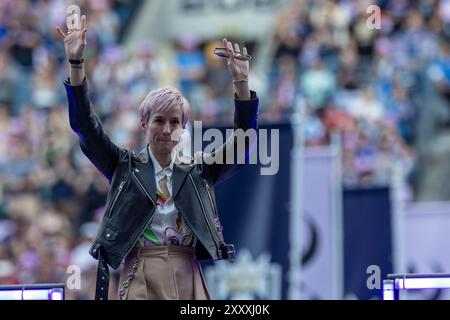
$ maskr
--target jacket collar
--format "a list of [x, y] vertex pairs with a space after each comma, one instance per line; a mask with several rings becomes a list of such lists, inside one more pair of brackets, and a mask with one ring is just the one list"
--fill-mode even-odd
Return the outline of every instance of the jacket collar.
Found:
[[166, 175], [170, 178], [171, 178], [173, 170], [174, 161], [172, 160], [167, 167], [163, 168], [162, 168], [160, 164], [155, 157], [151, 149], [152, 148], [147, 148], [149, 155], [150, 158], [153, 164], [153, 167], [155, 172], [155, 176], [158, 177], [157, 181], [162, 178]]
[[136, 163], [134, 173], [139, 179], [142, 184], [151, 197], [154, 203], [156, 203], [156, 193], [157, 189], [155, 180], [154, 175], [154, 168], [153, 163], [150, 159], [150, 156], [147, 148], [143, 148], [138, 155], [140, 161]]
[[[155, 177], [155, 167], [153, 163], [152, 158], [149, 151], [149, 144], [146, 147], [142, 149], [138, 155], [138, 157], [141, 163], [139, 167], [139, 172], [135, 172], [139, 179], [142, 183], [153, 199], [156, 199], [156, 190], [157, 192]], [[172, 183], [173, 193], [173, 199], [177, 195], [183, 183], [193, 166], [191, 163], [186, 162], [182, 162], [178, 163], [175, 160], [173, 163]]]

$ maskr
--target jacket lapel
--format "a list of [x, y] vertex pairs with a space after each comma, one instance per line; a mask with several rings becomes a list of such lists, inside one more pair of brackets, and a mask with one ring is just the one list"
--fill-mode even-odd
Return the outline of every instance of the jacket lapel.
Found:
[[[155, 202], [157, 189], [154, 174], [154, 167], [149, 154], [148, 146], [141, 150], [138, 156], [140, 163], [138, 162], [135, 167], [136, 168], [134, 172], [151, 196]], [[184, 163], [182, 162], [178, 164], [174, 162], [172, 177], [173, 184], [172, 197], [175, 198], [188, 174], [193, 167], [191, 163]]]
[[193, 166], [189, 164], [185, 164], [181, 163], [181, 164], [174, 163], [173, 170], [172, 178], [173, 180], [173, 188], [172, 197], [175, 198], [188, 174], [193, 167]]
[[137, 177], [152, 198], [152, 199], [156, 204], [156, 193], [157, 189], [155, 180], [154, 167], [149, 155], [147, 146], [141, 150], [138, 156], [140, 162], [136, 163], [134, 172]]

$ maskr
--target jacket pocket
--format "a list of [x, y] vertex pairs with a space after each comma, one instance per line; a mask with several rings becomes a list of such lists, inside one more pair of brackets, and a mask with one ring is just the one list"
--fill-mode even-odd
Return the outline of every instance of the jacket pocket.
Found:
[[99, 237], [103, 240], [109, 241], [115, 241], [119, 233], [118, 231], [110, 227], [106, 226], [102, 231], [102, 233]]

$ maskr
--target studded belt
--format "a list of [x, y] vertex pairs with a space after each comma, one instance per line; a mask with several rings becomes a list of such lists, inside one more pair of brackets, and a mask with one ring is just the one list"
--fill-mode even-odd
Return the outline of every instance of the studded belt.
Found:
[[97, 274], [96, 287], [95, 300], [108, 300], [109, 284], [109, 268], [103, 256], [103, 253], [101, 249], [99, 249], [98, 258], [98, 265]]

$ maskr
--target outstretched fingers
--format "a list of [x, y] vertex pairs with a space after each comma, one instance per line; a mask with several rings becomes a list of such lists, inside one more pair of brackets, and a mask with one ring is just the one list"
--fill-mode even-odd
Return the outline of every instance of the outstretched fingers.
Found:
[[228, 48], [228, 40], [225, 38], [223, 38], [223, 47]]
[[238, 44], [236, 42], [234, 45], [234, 51], [240, 53], [240, 48]]
[[82, 15], [81, 20], [80, 26], [80, 30], [82, 30], [83, 30], [83, 32], [86, 27], [86, 15]]
[[234, 63], [234, 51], [232, 43], [226, 39], [225, 38], [224, 43], [226, 47], [229, 51], [228, 64], [233, 63]]
[[59, 26], [56, 26], [56, 29], [60, 36], [64, 39], [66, 36], [66, 35]]
[[86, 43], [86, 34], [87, 30], [85, 27], [82, 31], [82, 39], [83, 43]]
[[86, 42], [86, 34], [87, 30], [86, 26], [87, 24], [86, 19], [86, 15], [81, 16], [80, 29], [69, 29], [67, 33], [66, 33], [58, 26], [56, 26], [56, 29], [59, 35], [64, 39], [68, 36], [75, 31], [80, 31], [81, 29], [81, 38], [83, 42]]

